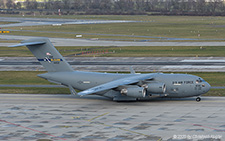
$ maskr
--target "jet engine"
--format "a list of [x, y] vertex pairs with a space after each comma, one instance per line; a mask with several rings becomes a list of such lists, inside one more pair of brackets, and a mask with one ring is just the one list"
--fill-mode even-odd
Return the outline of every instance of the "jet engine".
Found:
[[121, 89], [120, 93], [128, 96], [138, 98], [145, 97], [146, 95], [146, 89], [142, 87], [127, 87], [129, 88], [125, 88]]
[[144, 85], [146, 86], [142, 86], [147, 89], [147, 93], [150, 94], [148, 93], [153, 94], [164, 94], [166, 91], [166, 85], [164, 83], [158, 82], [153, 82], [155, 83], [149, 83]]

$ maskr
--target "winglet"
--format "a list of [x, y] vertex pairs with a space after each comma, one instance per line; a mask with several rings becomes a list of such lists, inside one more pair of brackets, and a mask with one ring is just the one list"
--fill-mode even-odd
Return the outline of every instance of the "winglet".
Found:
[[39, 45], [45, 44], [47, 42], [29, 42], [25, 43], [21, 43], [16, 45], [8, 46], [9, 47], [15, 47], [26, 46]]

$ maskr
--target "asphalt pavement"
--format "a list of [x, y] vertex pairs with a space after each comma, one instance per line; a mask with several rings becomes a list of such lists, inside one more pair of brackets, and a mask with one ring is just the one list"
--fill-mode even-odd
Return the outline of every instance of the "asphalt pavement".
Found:
[[[225, 57], [64, 57], [75, 70], [84, 71], [96, 71], [119, 72], [128, 72], [131, 65], [135, 71], [140, 72], [185, 72], [225, 72]], [[41, 64], [37, 61], [35, 57], [0, 57], [0, 71], [32, 71], [41, 70], [41, 71], [45, 70]]]

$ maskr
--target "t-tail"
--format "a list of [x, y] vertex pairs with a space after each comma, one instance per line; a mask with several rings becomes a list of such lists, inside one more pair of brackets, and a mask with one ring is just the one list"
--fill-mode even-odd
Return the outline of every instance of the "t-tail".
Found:
[[34, 39], [30, 39], [22, 41], [21, 43], [16, 45], [10, 46], [8, 47], [13, 47], [26, 46], [34, 55], [37, 59], [44, 67], [48, 72], [69, 72], [74, 71], [72, 68], [66, 61], [62, 56], [56, 49], [49, 40], [48, 38], [32, 38]]

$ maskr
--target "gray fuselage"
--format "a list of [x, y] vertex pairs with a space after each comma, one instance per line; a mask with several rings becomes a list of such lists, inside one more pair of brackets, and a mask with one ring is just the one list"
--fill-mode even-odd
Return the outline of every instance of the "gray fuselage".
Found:
[[[167, 97], [174, 97], [178, 98], [187, 97], [198, 96], [208, 92], [209, 91], [211, 86], [205, 81], [201, 78], [197, 76], [185, 74], [165, 74], [161, 73], [139, 74], [124, 74], [108, 73], [86, 72], [75, 71], [73, 72], [54, 72], [42, 74], [38, 75], [39, 77], [47, 79], [47, 80], [65, 85], [70, 85], [74, 88], [78, 90], [85, 90], [105, 83], [122, 78], [124, 78], [136, 75], [144, 75], [155, 78], [150, 82], [161, 82], [165, 84]], [[104, 96], [113, 98], [115, 96], [119, 94], [116, 90], [115, 92], [108, 94], [104, 94], [108, 92], [99, 93], [95, 93]], [[151, 97], [150, 95], [149, 98]]]

